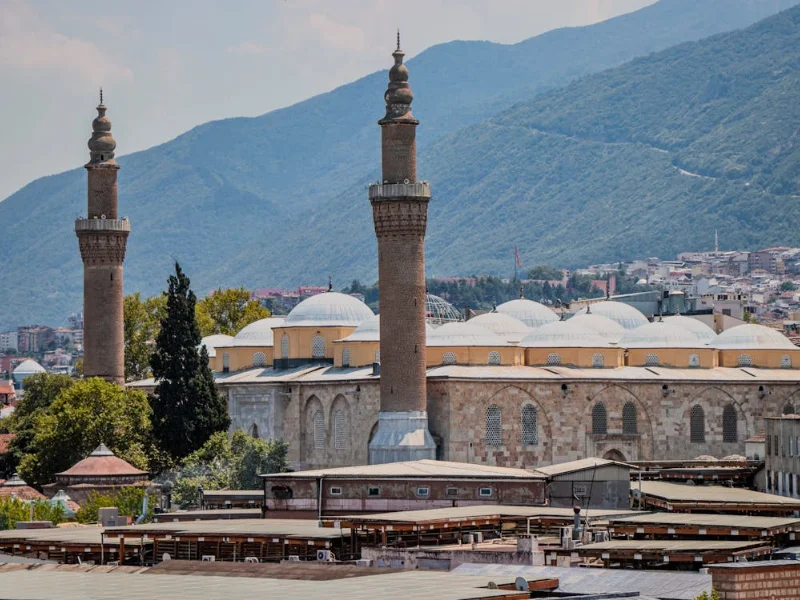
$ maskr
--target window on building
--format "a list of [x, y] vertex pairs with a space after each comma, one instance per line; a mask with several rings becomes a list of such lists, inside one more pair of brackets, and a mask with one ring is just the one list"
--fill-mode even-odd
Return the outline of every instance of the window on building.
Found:
[[318, 450], [324, 449], [325, 445], [325, 429], [324, 416], [321, 410], [318, 410], [314, 415], [313, 421], [314, 429], [314, 448]]
[[536, 407], [530, 404], [524, 404], [521, 411], [522, 439], [523, 445], [538, 445], [538, 416]]
[[779, 454], [779, 447], [778, 436], [774, 434], [773, 439], [773, 450], [774, 456], [778, 456]]
[[632, 402], [627, 402], [623, 407], [622, 415], [623, 427], [623, 434], [630, 435], [635, 435], [638, 433], [637, 416], [637, 410], [635, 404]]
[[794, 446], [793, 442], [794, 442], [793, 438], [790, 437], [788, 441], [789, 443], [789, 456], [792, 457], [794, 456]]
[[483, 487], [479, 489], [479, 496], [484, 497], [491, 497], [493, 493], [493, 492], [492, 488], [488, 487]]
[[502, 422], [501, 409], [495, 405], [491, 405], [486, 410], [486, 429], [485, 433], [487, 446], [500, 446], [502, 443]]
[[379, 497], [380, 495], [380, 488], [378, 487], [369, 487], [368, 490], [368, 497]]
[[783, 355], [781, 358], [781, 368], [785, 368], [787, 369], [792, 367], [792, 361], [790, 356], [788, 355]]
[[281, 341], [281, 354], [282, 358], [289, 359], [289, 336], [286, 334], [284, 334]]
[[771, 438], [768, 434], [765, 438], [766, 443], [765, 446], [765, 453], [768, 457], [769, 456], [771, 451]]
[[381, 362], [381, 356], [380, 349], [377, 349], [375, 353], [375, 357], [374, 362], [379, 363]]
[[334, 414], [334, 446], [336, 450], [344, 450], [346, 445], [345, 416], [344, 411], [340, 410]]
[[773, 489], [772, 484], [772, 472], [768, 469], [766, 476], [766, 492], [771, 493]]
[[326, 343], [324, 337], [317, 335], [312, 340], [312, 358], [320, 359], [321, 358], [325, 358], [326, 354]]
[[342, 356], [342, 363], [343, 367], [349, 367], [350, 365], [350, 352], [349, 348], [345, 348], [343, 351]]
[[447, 488], [446, 489], [446, 496], [449, 497], [456, 497], [460, 494], [458, 488], [453, 487], [449, 487]]
[[267, 367], [267, 362], [266, 355], [262, 352], [257, 352], [253, 354], [252, 360], [254, 367]]
[[451, 352], [444, 352], [442, 359], [442, 365], [454, 365], [457, 363], [457, 359], [455, 353]]
[[700, 366], [700, 358], [698, 354], [690, 354], [689, 359], [689, 367], [694, 368], [699, 368]]
[[547, 365], [552, 366], [557, 366], [561, 365], [561, 356], [557, 353], [550, 353], [547, 357]]
[[594, 353], [592, 357], [592, 368], [604, 368], [604, 356], [600, 353]]
[[605, 405], [601, 402], [599, 402], [594, 405], [592, 412], [592, 433], [596, 435], [605, 435], [607, 432], [607, 411]]
[[342, 495], [342, 488], [337, 486], [333, 486], [332, 488], [331, 486], [329, 491], [331, 496], [338, 496]]
[[690, 441], [693, 443], [705, 443], [705, 414], [703, 408], [698, 405], [692, 407], [690, 415]]
[[226, 353], [223, 353], [223, 372], [227, 372], [229, 371], [229, 367], [230, 357], [228, 352], [224, 352]]
[[735, 407], [730, 403], [723, 408], [723, 443], [734, 443], [738, 441], [737, 425], [737, 415]]
[[416, 491], [416, 495], [420, 497], [428, 497], [430, 493], [430, 491], [429, 487], [418, 487]]
[[748, 354], [743, 354], [738, 356], [738, 367], [752, 367], [752, 356]]
[[488, 364], [491, 365], [501, 365], [501, 356], [499, 352], [495, 351], [491, 351], [489, 354], [488, 360]]
[[795, 414], [795, 407], [791, 404], [787, 404], [783, 407], [782, 414], [786, 415]]
[[259, 439], [259, 433], [257, 424], [254, 423], [251, 428], [251, 437], [255, 439]]
[[646, 366], [660, 366], [660, 361], [658, 355], [654, 353], [649, 353], [646, 355], [645, 362]]
[[790, 496], [794, 495], [794, 478], [792, 474], [787, 474], [788, 482], [788, 493]]

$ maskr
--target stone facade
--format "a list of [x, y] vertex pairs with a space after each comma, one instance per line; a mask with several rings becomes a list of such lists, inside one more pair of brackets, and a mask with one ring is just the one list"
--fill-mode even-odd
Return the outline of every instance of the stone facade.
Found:
[[766, 474], [765, 480], [767, 492], [800, 499], [800, 415], [793, 414], [796, 409], [796, 405], [800, 403], [800, 396], [789, 402], [781, 409], [785, 414], [780, 417], [776, 416], [765, 419], [765, 454], [764, 454]]
[[712, 586], [718, 593], [721, 600], [800, 600], [800, 562], [794, 561], [762, 561], [751, 563], [740, 563], [728, 565], [713, 565], [708, 568], [712, 578]]

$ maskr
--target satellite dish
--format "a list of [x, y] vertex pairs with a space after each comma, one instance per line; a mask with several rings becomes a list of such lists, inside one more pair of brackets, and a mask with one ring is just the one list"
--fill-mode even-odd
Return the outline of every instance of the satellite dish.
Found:
[[520, 576], [515, 579], [515, 590], [520, 591], [525, 591], [527, 592], [531, 590], [528, 583], [525, 578]]
[[409, 179], [405, 178], [407, 179], [404, 179], [404, 183], [407, 184], [409, 184]]

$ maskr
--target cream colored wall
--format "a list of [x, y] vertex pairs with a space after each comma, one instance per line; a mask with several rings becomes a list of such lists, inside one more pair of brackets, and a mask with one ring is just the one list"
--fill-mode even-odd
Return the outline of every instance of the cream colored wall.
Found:
[[539, 366], [548, 364], [548, 357], [552, 352], [560, 356], [562, 365], [570, 365], [584, 367], [593, 367], [593, 358], [595, 354], [602, 354], [604, 361], [604, 368], [614, 368], [624, 365], [623, 350], [618, 348], [577, 348], [571, 347], [567, 348], [525, 348], [526, 365]]
[[524, 364], [524, 349], [516, 347], [500, 346], [502, 347], [429, 347], [426, 348], [426, 359], [428, 367], [439, 366], [443, 364], [443, 358], [445, 353], [450, 352], [456, 355], [456, 364], [467, 365], [489, 365], [489, 354], [494, 351], [499, 352], [501, 359], [501, 365], [520, 365]]
[[275, 354], [276, 358], [282, 358], [282, 341], [284, 334], [289, 336], [289, 359], [312, 359], [312, 341], [318, 335], [323, 337], [326, 343], [325, 358], [334, 359], [335, 347], [333, 342], [348, 336], [355, 330], [356, 326], [338, 326], [332, 327], [277, 327], [273, 329]]
[[736, 350], [718, 350], [719, 366], [728, 367], [739, 367], [739, 356], [746, 354], [752, 358], [752, 367], [773, 368], [782, 368], [782, 357], [787, 355], [791, 357], [791, 368], [800, 368], [800, 349], [796, 350], [752, 350], [738, 349]]
[[338, 342], [334, 344], [334, 366], [339, 367], [343, 367], [343, 353], [345, 348], [349, 349], [350, 355], [349, 367], [361, 367], [371, 365], [375, 362], [376, 354], [380, 347], [380, 342], [358, 341], [356, 342]]
[[647, 354], [657, 354], [659, 361], [659, 365], [671, 367], [690, 368], [690, 356], [694, 354], [698, 355], [700, 362], [700, 368], [712, 368], [717, 366], [716, 350], [707, 348], [697, 349], [654, 348], [652, 349], [628, 349], [627, 365], [632, 366], [647, 366]]
[[258, 352], [264, 353], [267, 366], [272, 366], [273, 362], [273, 347], [219, 347], [215, 349], [216, 356], [209, 359], [210, 367], [212, 371], [219, 372], [223, 372], [224, 356], [227, 353], [229, 357], [229, 371], [233, 372], [253, 367], [253, 356]]

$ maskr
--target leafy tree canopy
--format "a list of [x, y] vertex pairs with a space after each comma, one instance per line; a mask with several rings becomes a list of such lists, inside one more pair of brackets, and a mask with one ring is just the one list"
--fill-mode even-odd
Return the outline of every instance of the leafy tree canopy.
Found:
[[781, 283], [780, 288], [781, 291], [794, 291], [798, 288], [797, 287], [794, 282], [790, 281], [785, 281]]
[[124, 297], [123, 319], [124, 324], [125, 364], [125, 375], [127, 382], [148, 378], [151, 374], [150, 359], [153, 351], [154, 341], [159, 330], [160, 323], [166, 313], [166, 298], [162, 295], [143, 298], [138, 292]]
[[[141, 513], [145, 491], [142, 487], [125, 487], [111, 495], [106, 495], [93, 490], [89, 495], [86, 501], [76, 515], [76, 519], [82, 523], [98, 522], [99, 508], [110, 507], [115, 507], [119, 509], [119, 514], [125, 516], [138, 517]], [[152, 520], [156, 499], [155, 495], [149, 493], [147, 511], [144, 522]]]
[[[13, 496], [0, 498], [0, 530], [15, 529], [18, 521], [28, 521], [30, 518], [30, 504]], [[56, 525], [66, 520], [64, 508], [61, 504], [52, 504], [47, 501], [39, 501], [33, 503], [33, 516], [34, 520], [49, 521]]]
[[545, 265], [540, 265], [534, 267], [528, 271], [527, 275], [529, 279], [535, 280], [556, 281], [556, 280], [560, 281], [563, 277], [563, 271], [549, 267]]
[[197, 303], [196, 308], [196, 316], [202, 337], [215, 334], [235, 335], [245, 326], [255, 321], [270, 317], [270, 311], [262, 306], [258, 301], [251, 299], [250, 293], [244, 287], [227, 289], [218, 289]]

